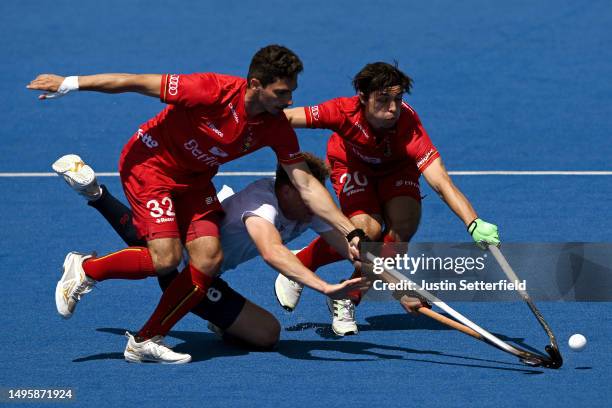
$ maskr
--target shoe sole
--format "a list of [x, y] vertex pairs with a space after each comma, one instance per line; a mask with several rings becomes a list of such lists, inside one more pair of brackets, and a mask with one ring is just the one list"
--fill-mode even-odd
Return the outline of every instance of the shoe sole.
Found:
[[65, 258], [63, 265], [63, 271], [61, 279], [58, 282], [56, 286], [55, 295], [56, 308], [58, 312], [64, 319], [68, 319], [72, 317], [72, 313], [66, 310], [66, 314], [62, 313], [63, 305], [65, 304], [64, 300], [62, 284], [61, 284], [66, 274], [67, 270], [67, 266], [70, 260], [74, 256], [74, 252], [69, 252]]
[[78, 155], [70, 154], [61, 157], [53, 163], [51, 167], [54, 171], [60, 175], [62, 175], [68, 171], [72, 169], [73, 164], [76, 162], [83, 162], [81, 158]]
[[[74, 190], [80, 192], [86, 190], [95, 180], [95, 173], [91, 167], [83, 162], [81, 158], [77, 155], [71, 154], [63, 156], [53, 163], [51, 167], [57, 174], [65, 178], [68, 178], [72, 181], [68, 183]], [[75, 171], [74, 164], [79, 162], [83, 164], [78, 171]], [[69, 171], [73, 171], [73, 178], [66, 175]]]
[[172, 364], [185, 364], [191, 362], [191, 355], [181, 360], [171, 361], [162, 360], [148, 359], [144, 359], [138, 356], [131, 353], [125, 353], [124, 351], [124, 356], [125, 360], [129, 363], [149, 363]]
[[339, 332], [334, 329], [333, 324], [332, 327], [332, 331], [337, 335], [341, 337], [353, 335], [357, 335], [358, 333], [358, 329], [352, 330], [342, 333]]

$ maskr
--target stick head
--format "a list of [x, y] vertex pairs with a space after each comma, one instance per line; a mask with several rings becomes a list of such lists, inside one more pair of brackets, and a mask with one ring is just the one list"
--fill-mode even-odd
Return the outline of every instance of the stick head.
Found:
[[544, 366], [548, 368], [550, 368], [557, 369], [561, 367], [563, 363], [563, 360], [561, 355], [557, 347], [553, 345], [546, 345], [545, 350], [548, 354], [550, 357], [550, 361], [545, 362]]

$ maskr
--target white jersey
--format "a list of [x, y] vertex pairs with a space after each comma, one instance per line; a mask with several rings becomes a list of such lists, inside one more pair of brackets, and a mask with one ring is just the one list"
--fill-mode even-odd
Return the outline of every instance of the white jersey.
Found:
[[244, 221], [251, 216], [261, 217], [274, 225], [281, 235], [282, 242], [286, 243], [294, 239], [310, 228], [319, 234], [333, 229], [318, 216], [313, 216], [309, 223], [302, 223], [287, 219], [280, 210], [274, 187], [274, 179], [267, 178], [255, 181], [237, 193], [226, 197], [228, 190], [225, 185], [218, 195], [225, 212], [225, 215], [220, 225], [221, 241], [224, 254], [224, 261], [221, 268], [221, 273], [235, 268], [239, 265], [259, 255], [259, 253], [246, 228]]

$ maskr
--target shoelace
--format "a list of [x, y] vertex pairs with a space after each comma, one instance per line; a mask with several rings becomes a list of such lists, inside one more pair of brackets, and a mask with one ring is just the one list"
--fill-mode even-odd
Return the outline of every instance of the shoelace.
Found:
[[76, 301], [80, 301], [82, 295], [91, 292], [96, 283], [94, 283], [89, 282], [86, 277], [86, 279], [77, 287], [72, 295], [72, 299]]
[[338, 318], [343, 321], [350, 321], [354, 320], [354, 306], [351, 300], [347, 299], [337, 300], [335, 304]]
[[163, 341], [163, 337], [157, 336], [156, 336], [151, 339], [151, 342], [157, 345], [159, 347], [153, 347], [153, 352], [157, 357], [161, 357], [164, 353], [172, 352], [171, 348], [166, 344]]
[[290, 285], [297, 289], [299, 291], [301, 291], [303, 288], [303, 286], [299, 283], [290, 279], [288, 279]]

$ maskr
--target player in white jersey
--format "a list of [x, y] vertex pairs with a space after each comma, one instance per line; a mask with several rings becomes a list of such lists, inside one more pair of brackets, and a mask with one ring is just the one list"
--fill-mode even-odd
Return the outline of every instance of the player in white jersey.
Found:
[[[222, 273], [236, 268], [241, 264], [260, 255], [268, 264], [291, 280], [311, 288], [333, 299], [345, 298], [348, 292], [365, 288], [368, 284], [359, 278], [336, 284], [327, 283], [303, 265], [284, 244], [292, 240], [311, 228], [349, 259], [345, 236], [312, 214], [282, 168], [278, 166], [275, 180], [271, 178], [257, 180], [236, 194], [227, 194], [228, 188], [221, 189], [219, 195], [225, 214], [220, 226], [222, 246], [226, 255], [221, 269]], [[211, 323], [214, 330], [222, 334], [225, 339], [261, 349], [271, 349], [278, 341], [280, 334], [280, 325], [272, 314], [251, 302], [229, 287], [219, 276], [214, 282], [201, 303], [191, 311]], [[88, 204], [99, 211], [129, 246], [142, 245], [132, 224], [131, 210], [110, 194], [105, 186], [98, 186], [93, 170], [76, 155], [66, 155], [57, 160], [52, 167], [75, 190], [87, 198]], [[330, 173], [323, 161], [306, 152], [304, 158], [313, 175], [323, 183]], [[167, 276], [158, 277], [160, 285], [164, 290], [179, 273], [175, 271]], [[89, 277], [83, 277], [89, 288], [74, 299], [76, 303], [96, 282]]]

